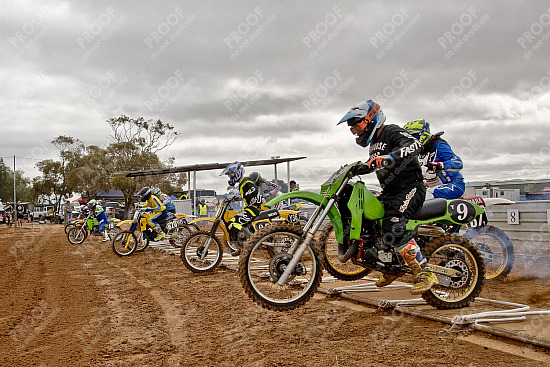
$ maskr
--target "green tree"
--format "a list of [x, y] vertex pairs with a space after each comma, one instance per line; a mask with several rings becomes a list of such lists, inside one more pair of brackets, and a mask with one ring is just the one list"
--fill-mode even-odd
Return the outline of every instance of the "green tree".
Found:
[[[146, 120], [142, 117], [135, 119], [123, 115], [119, 117], [106, 120], [114, 133], [110, 136], [111, 142], [107, 149], [107, 159], [110, 172], [121, 172], [161, 168], [167, 167], [174, 160], [169, 158], [168, 163], [163, 163], [159, 158], [157, 153], [172, 144], [179, 135], [171, 125], [160, 120]], [[162, 187], [169, 184], [168, 178], [161, 176], [152, 176], [136, 178], [130, 178], [117, 176], [110, 179], [111, 186], [122, 191], [125, 203], [125, 218], [129, 215], [134, 199], [135, 193], [144, 185]]]
[[67, 175], [67, 180], [68, 184], [75, 192], [79, 192], [88, 198], [93, 197], [101, 190], [107, 191], [110, 187], [109, 178], [107, 150], [98, 146], [92, 145], [86, 147], [84, 153], [80, 156], [73, 156], [71, 162], [71, 168]]
[[[13, 201], [14, 171], [4, 163], [2, 159], [0, 159], [0, 199], [4, 202], [9, 202]], [[24, 172], [21, 170], [17, 170], [15, 174], [16, 193], [17, 199], [24, 202], [30, 200], [30, 179], [24, 177]]]
[[36, 164], [37, 168], [42, 172], [42, 176], [33, 181], [33, 195], [36, 199], [41, 196], [52, 203], [56, 205], [56, 211], [59, 211], [63, 198], [70, 196], [74, 189], [69, 179], [70, 172], [78, 167], [78, 161], [82, 156], [84, 149], [84, 144], [79, 140], [71, 137], [60, 135], [52, 141], [52, 145], [57, 149], [59, 160], [55, 161], [51, 159], [41, 161]]

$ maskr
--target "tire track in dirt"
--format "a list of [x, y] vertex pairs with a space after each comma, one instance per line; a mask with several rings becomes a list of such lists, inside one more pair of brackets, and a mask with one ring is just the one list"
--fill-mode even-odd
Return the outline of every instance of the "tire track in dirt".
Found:
[[35, 231], [16, 229], [7, 234], [2, 232], [1, 255], [4, 260], [2, 267], [2, 283], [3, 295], [0, 307], [7, 316], [1, 323], [2, 335], [2, 343], [10, 353], [3, 355], [1, 361], [3, 365], [28, 365], [30, 360], [41, 361], [48, 360], [52, 363], [59, 364], [84, 363], [88, 360], [84, 354], [79, 340], [73, 336], [84, 324], [91, 311], [101, 306], [101, 297], [94, 286], [93, 281], [80, 266], [71, 252], [60, 250], [58, 245], [63, 236], [59, 235], [59, 226], [44, 226]]
[[[315, 298], [299, 309], [283, 313], [267, 311], [255, 305], [245, 294], [235, 272], [219, 268], [213, 274], [199, 275], [191, 273], [184, 268], [179, 258], [150, 250], [124, 258], [114, 255], [109, 245], [90, 238], [80, 246], [69, 245], [60, 226], [45, 226], [40, 238], [48, 237], [41, 245], [38, 237], [28, 240], [30, 246], [18, 248], [14, 256], [9, 253], [14, 241], [9, 234], [0, 231], [0, 253], [6, 260], [0, 264], [3, 276], [0, 280], [3, 295], [0, 301], [0, 341], [4, 347], [0, 352], [0, 365], [132, 366], [271, 366], [282, 365], [305, 366], [384, 366], [393, 365], [414, 366], [432, 364], [443, 366], [471, 365], [480, 366], [519, 365], [523, 367], [539, 366], [541, 361], [523, 358], [518, 351], [527, 348], [519, 343], [515, 355], [462, 340], [463, 335], [448, 332], [448, 326], [382, 310], [368, 311], [343, 307], [327, 298]], [[25, 329], [17, 329], [26, 317], [34, 315], [39, 320]], [[15, 350], [28, 335], [33, 336], [19, 352]], [[10, 335], [14, 330], [34, 332], [29, 334], [18, 334], [19, 340]], [[48, 304], [40, 312], [32, 310], [43, 300]], [[24, 265], [17, 267], [17, 261], [22, 261]]]

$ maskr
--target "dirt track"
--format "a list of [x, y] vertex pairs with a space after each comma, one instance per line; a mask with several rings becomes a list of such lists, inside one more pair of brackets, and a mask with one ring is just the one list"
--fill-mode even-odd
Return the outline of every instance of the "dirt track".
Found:
[[[1, 342], [0, 365], [7, 366], [235, 366], [535, 366], [548, 365], [547, 351], [479, 333], [449, 331], [449, 326], [395, 313], [355, 305], [348, 307], [341, 302], [317, 297], [300, 309], [286, 313], [271, 312], [256, 306], [245, 294], [234, 271], [220, 269], [213, 274], [200, 276], [186, 271], [178, 257], [150, 250], [124, 258], [117, 257], [108, 245], [93, 237], [80, 246], [68, 244], [61, 225], [40, 225], [33, 229], [0, 229], [1, 282], [0, 315]], [[486, 287], [483, 296], [516, 294], [516, 301], [527, 301], [546, 306], [550, 298], [550, 280], [531, 281], [512, 274], [508, 281]]]

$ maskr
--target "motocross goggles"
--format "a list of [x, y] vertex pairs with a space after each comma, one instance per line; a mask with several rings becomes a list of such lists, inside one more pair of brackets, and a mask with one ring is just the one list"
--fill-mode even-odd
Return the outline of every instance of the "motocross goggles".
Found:
[[351, 126], [350, 127], [350, 131], [356, 136], [358, 136], [362, 134], [366, 129], [369, 123], [373, 121], [377, 114], [380, 109], [379, 105], [375, 103], [373, 107], [371, 108], [366, 117]]

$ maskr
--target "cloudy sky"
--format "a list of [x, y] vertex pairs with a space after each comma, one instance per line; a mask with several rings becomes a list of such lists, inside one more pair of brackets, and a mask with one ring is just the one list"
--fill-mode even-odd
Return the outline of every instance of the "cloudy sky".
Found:
[[[291, 164], [291, 176], [304, 188], [314, 189], [342, 164], [367, 158], [367, 150], [356, 145], [347, 127], [335, 124], [355, 103], [372, 98], [380, 104], [390, 123], [401, 125], [412, 119], [426, 118], [434, 131], [445, 130], [445, 137], [465, 162], [463, 173], [467, 181], [549, 177], [550, 165], [550, 8], [547, 2], [537, 1], [391, 1], [356, 1], [337, 4], [333, 1], [178, 1], [144, 2], [125, 1], [3, 1], [0, 19], [1, 43], [0, 52], [2, 157], [17, 155], [17, 164], [29, 178], [38, 175], [35, 162], [56, 156], [50, 141], [60, 135], [70, 135], [88, 144], [107, 145], [110, 130], [105, 120], [124, 114], [134, 118], [159, 119], [174, 126], [181, 136], [162, 156], [174, 156], [176, 165], [302, 156], [308, 158]], [[199, 172], [199, 186], [223, 191], [227, 181], [216, 172]], [[258, 169], [266, 178], [273, 178], [272, 166]], [[278, 174], [286, 179], [286, 165], [279, 165]]]

